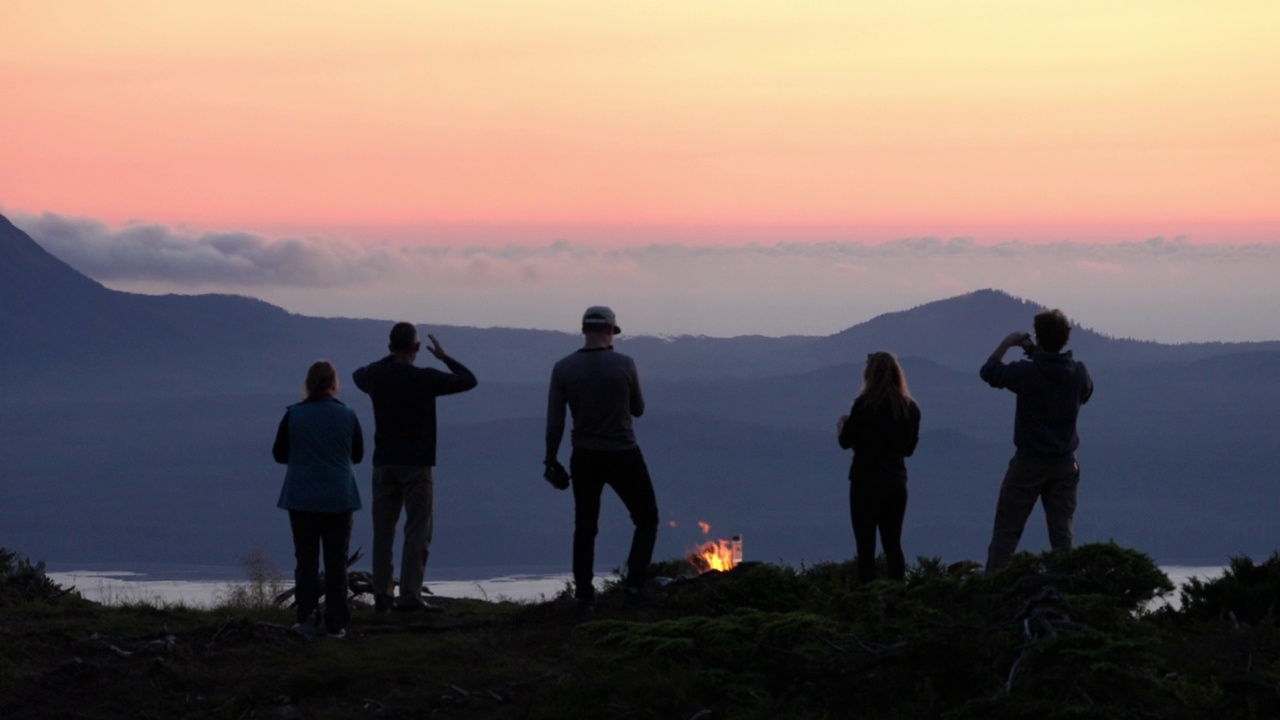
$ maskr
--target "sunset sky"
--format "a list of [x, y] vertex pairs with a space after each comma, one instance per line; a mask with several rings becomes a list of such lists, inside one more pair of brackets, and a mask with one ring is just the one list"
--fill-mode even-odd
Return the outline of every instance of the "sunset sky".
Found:
[[883, 312], [981, 287], [999, 287], [1047, 304], [1063, 304], [1085, 323], [1111, 333], [1158, 339], [1280, 339], [1280, 321], [1231, 317], [1233, 307], [1280, 317], [1280, 93], [1280, 2], [913, 0], [862, 2], [311, 2], [1, 1], [0, 209], [57, 255], [112, 287], [145, 291], [240, 291], [307, 313], [396, 317], [447, 324], [571, 327], [578, 306], [607, 301], [644, 332], [831, 332]]

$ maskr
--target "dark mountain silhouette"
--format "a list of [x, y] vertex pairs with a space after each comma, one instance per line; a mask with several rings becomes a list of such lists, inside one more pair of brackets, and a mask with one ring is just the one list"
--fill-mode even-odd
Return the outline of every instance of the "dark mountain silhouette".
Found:
[[[304, 318], [257, 300], [230, 295], [146, 296], [109, 290], [51, 256], [19, 229], [0, 217], [0, 410], [7, 418], [0, 445], [7, 467], [0, 488], [0, 545], [54, 561], [233, 563], [255, 546], [266, 547], [283, 568], [290, 566], [288, 526], [274, 506], [282, 471], [270, 461], [270, 441], [283, 408], [295, 399], [307, 364], [321, 356], [335, 361], [342, 375], [384, 354], [389, 320]], [[829, 337], [621, 337], [619, 346], [639, 361], [651, 410], [636, 425], [656, 481], [664, 523], [657, 552], [675, 556], [702, 537], [691, 526], [703, 519], [725, 534], [743, 533], [754, 558], [813, 561], [851, 556], [845, 476], [849, 458], [834, 441], [834, 422], [857, 394], [864, 354], [882, 348], [898, 353], [924, 414], [920, 448], [909, 462], [911, 497], [905, 534], [908, 554], [982, 558], [1002, 470], [1011, 452], [1013, 396], [982, 385], [976, 371], [999, 340], [1014, 329], [1029, 329], [1038, 305], [995, 290], [983, 290], [876, 317]], [[1077, 530], [1081, 540], [1117, 539], [1168, 561], [1270, 552], [1280, 541], [1272, 520], [1280, 453], [1273, 428], [1280, 426], [1280, 343], [1168, 345], [1112, 338], [1078, 327], [1070, 345], [1093, 371], [1099, 391], [1081, 417], [1083, 480]], [[433, 326], [450, 352], [474, 369], [482, 382], [474, 392], [442, 401], [434, 566], [567, 564], [572, 500], [540, 481], [546, 379], [552, 363], [581, 343], [573, 332]], [[630, 533], [621, 508], [609, 506], [602, 521], [599, 558], [620, 565]], [[373, 429], [368, 400], [346, 383], [342, 396]], [[1023, 545], [1044, 547], [1043, 523], [1034, 515]], [[359, 516], [353, 545], [369, 547], [367, 518]], [[366, 503], [370, 500], [367, 465], [359, 473]]]
[[24, 314], [34, 315], [55, 310], [82, 307], [84, 303], [100, 300], [108, 295], [109, 291], [51, 255], [0, 214], [0, 302], [6, 311], [5, 319], [9, 321], [20, 320]]

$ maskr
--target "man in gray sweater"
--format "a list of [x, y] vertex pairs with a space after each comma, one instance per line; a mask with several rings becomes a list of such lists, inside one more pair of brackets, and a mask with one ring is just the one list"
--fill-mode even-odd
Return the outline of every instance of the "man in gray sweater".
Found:
[[[613, 336], [621, 332], [612, 309], [595, 305], [585, 311], [581, 326], [585, 339], [583, 348], [555, 363], [550, 383], [546, 431], [546, 479], [559, 489], [567, 489], [571, 479], [575, 504], [575, 526], [573, 542], [573, 569], [576, 599], [581, 607], [590, 608], [594, 602], [594, 544], [597, 530], [603, 486], [611, 486], [627, 508], [635, 527], [627, 564], [625, 603], [634, 605], [643, 599], [641, 593], [655, 545], [659, 516], [652, 483], [632, 426], [632, 417], [641, 417], [645, 408], [636, 366], [632, 358], [612, 350]], [[566, 405], [573, 416], [571, 470], [566, 473], [557, 458], [565, 427]]]

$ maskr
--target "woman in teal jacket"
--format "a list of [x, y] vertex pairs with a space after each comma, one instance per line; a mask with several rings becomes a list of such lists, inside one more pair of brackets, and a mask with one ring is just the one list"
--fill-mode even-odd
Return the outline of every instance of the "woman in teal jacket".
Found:
[[292, 629], [309, 636], [316, 631], [319, 597], [319, 560], [322, 544], [325, 573], [325, 628], [331, 637], [343, 637], [350, 618], [347, 596], [347, 560], [353, 512], [362, 508], [353, 467], [364, 455], [362, 429], [354, 412], [335, 398], [338, 388], [336, 368], [324, 360], [311, 364], [306, 377], [303, 401], [289, 407], [279, 425], [273, 448], [273, 459], [288, 466], [277, 506], [288, 511], [295, 550], [295, 587], [298, 623]]

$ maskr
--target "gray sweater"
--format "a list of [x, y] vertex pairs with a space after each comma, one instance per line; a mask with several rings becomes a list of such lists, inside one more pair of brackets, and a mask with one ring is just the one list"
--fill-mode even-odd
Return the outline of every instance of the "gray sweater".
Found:
[[546, 460], [556, 457], [564, 433], [566, 405], [572, 414], [573, 422], [571, 441], [574, 448], [597, 450], [628, 450], [637, 447], [631, 418], [641, 416], [645, 408], [636, 365], [631, 357], [608, 348], [580, 350], [558, 361], [553, 368], [548, 397], [546, 436]]

